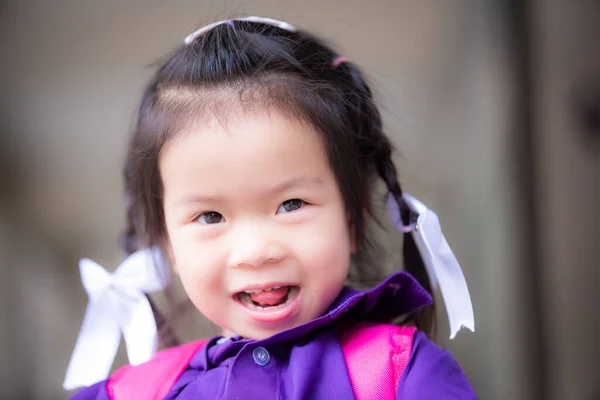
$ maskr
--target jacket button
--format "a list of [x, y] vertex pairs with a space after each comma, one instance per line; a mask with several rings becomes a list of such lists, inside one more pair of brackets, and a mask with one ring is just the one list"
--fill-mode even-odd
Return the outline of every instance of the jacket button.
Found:
[[261, 347], [258, 347], [253, 350], [252, 356], [253, 355], [254, 362], [260, 366], [265, 366], [269, 363], [270, 359], [270, 356], [268, 352], [265, 348]]

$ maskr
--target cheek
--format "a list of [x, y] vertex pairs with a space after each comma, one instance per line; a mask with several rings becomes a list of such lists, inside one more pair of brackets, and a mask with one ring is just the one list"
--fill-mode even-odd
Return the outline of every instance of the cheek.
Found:
[[198, 311], [214, 323], [220, 326], [226, 326], [226, 321], [222, 320], [223, 316], [223, 303], [224, 283], [222, 274], [222, 270], [219, 266], [218, 260], [214, 259], [215, 251], [193, 241], [174, 241], [172, 248], [174, 256], [174, 266], [178, 271], [180, 280], [187, 295]]
[[303, 278], [309, 290], [304, 294], [308, 296], [307, 301], [312, 304], [310, 318], [315, 318], [327, 310], [343, 288], [348, 275], [351, 251], [351, 243], [346, 224], [342, 223], [338, 229], [331, 229], [327, 232], [321, 231], [310, 236], [306, 235], [304, 239], [306, 243], [302, 254]]
[[333, 218], [328, 221], [323, 221], [312, 232], [301, 235], [297, 240], [301, 246], [300, 256], [305, 259], [303, 263], [310, 273], [316, 276], [325, 276], [336, 281], [340, 279], [345, 280], [348, 271], [352, 246], [348, 226], [343, 218]]
[[198, 241], [187, 235], [183, 234], [179, 236], [175, 235], [172, 237], [170, 249], [174, 269], [179, 276], [187, 291], [192, 290], [197, 291], [211, 289], [219, 289], [221, 286], [219, 260], [215, 259], [215, 250], [209, 246]]

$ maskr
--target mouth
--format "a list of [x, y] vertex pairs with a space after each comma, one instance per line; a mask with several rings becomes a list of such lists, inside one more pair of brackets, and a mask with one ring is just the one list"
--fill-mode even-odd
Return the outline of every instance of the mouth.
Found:
[[271, 286], [263, 289], [255, 289], [242, 291], [237, 293], [232, 297], [241, 305], [251, 318], [261, 322], [275, 322], [280, 321], [289, 317], [298, 309], [300, 294], [300, 287], [295, 285]]

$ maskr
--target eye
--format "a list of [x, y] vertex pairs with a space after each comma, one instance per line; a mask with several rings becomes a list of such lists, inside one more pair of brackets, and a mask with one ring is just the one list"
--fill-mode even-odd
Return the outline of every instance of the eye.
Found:
[[226, 220], [224, 218], [220, 213], [212, 211], [208, 211], [210, 212], [205, 212], [199, 215], [195, 220], [197, 222], [201, 224], [217, 224]]
[[305, 201], [304, 201], [300, 199], [291, 199], [283, 202], [279, 207], [277, 211], [277, 213], [286, 213], [298, 210], [299, 209], [305, 205]]

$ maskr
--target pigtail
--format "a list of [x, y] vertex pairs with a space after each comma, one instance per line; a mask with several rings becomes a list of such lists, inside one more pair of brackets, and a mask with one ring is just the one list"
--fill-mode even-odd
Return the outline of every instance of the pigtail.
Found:
[[[378, 173], [385, 183], [390, 193], [398, 204], [403, 225], [409, 226], [413, 221], [413, 214], [404, 201], [402, 190], [398, 181], [396, 169], [391, 158], [391, 153], [392, 147], [388, 140], [384, 137], [380, 144], [380, 150], [378, 155], [375, 160]], [[431, 282], [422, 258], [411, 232], [404, 233], [403, 250], [404, 270], [409, 273], [433, 296], [433, 292]], [[430, 338], [434, 338], [436, 330], [435, 309], [435, 298], [432, 305], [422, 308], [408, 318], [408, 323], [411, 319], [418, 329], [426, 333]]]
[[[126, 225], [120, 239], [120, 244], [125, 257], [143, 248], [143, 245], [139, 233], [141, 229], [140, 227], [136, 202], [133, 196], [131, 187], [131, 172], [130, 163], [127, 161], [124, 173], [125, 187]], [[149, 295], [146, 295], [152, 310], [156, 323], [158, 335], [159, 347], [164, 348], [175, 346], [180, 344], [170, 323], [160, 311]], [[169, 288], [167, 288], [167, 297], [169, 297]]]

